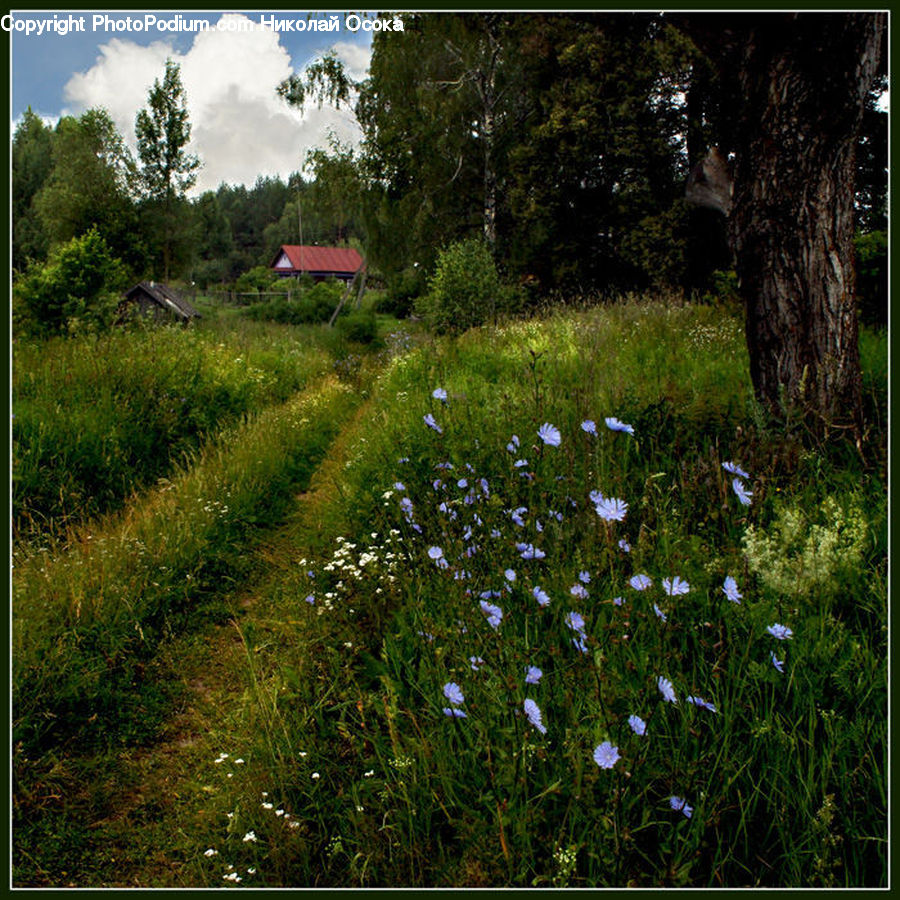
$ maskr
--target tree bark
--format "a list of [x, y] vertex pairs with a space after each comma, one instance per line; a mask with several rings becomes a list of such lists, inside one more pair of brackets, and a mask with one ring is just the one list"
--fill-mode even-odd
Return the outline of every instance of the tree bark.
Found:
[[746, 317], [746, 333], [752, 379], [758, 399], [779, 417], [793, 407], [812, 417], [820, 427], [851, 425], [858, 434], [861, 424], [861, 388], [853, 254], [855, 150], [866, 98], [876, 75], [885, 20], [883, 14], [798, 13], [685, 17], [673, 23], [687, 32], [723, 73], [736, 72], [741, 91], [733, 204], [729, 225]]

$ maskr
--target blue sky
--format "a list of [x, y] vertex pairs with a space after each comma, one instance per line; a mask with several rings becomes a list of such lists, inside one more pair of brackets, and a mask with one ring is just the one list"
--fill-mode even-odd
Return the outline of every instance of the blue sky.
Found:
[[[64, 114], [77, 114], [92, 106], [106, 107], [126, 139], [133, 146], [133, 121], [154, 79], [161, 77], [167, 56], [180, 63], [193, 130], [193, 149], [205, 161], [197, 189], [214, 188], [219, 182], [252, 183], [258, 175], [286, 175], [298, 168], [307, 150], [324, 144], [330, 130], [346, 143], [359, 139], [359, 128], [349, 110], [311, 109], [302, 114], [287, 107], [274, 92], [278, 82], [332, 48], [356, 78], [364, 77], [371, 50], [371, 32], [346, 30], [343, 13], [336, 33], [272, 31], [186, 33], [177, 31], [93, 30], [92, 11], [72, 13], [85, 19], [85, 33], [72, 30], [63, 35], [50, 30], [41, 35], [12, 31], [12, 114], [14, 123], [28, 106], [52, 122]], [[229, 12], [224, 24], [245, 27], [258, 24], [262, 15], [292, 21], [306, 20], [305, 12]], [[206, 20], [214, 30], [225, 14], [210, 12], [194, 13], [179, 10], [182, 20]], [[147, 9], [129, 14], [136, 20], [149, 13], [169, 22], [177, 21], [175, 12]], [[14, 18], [24, 21], [54, 18], [54, 12], [17, 14]], [[125, 22], [128, 13], [106, 13], [113, 22]]]

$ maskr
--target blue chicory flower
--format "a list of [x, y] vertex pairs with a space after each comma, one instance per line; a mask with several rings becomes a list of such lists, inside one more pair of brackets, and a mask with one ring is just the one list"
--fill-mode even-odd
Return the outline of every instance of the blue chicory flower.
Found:
[[784, 672], [783, 666], [785, 661], [781, 660], [778, 660], [774, 651], [771, 651], [770, 656], [773, 665], [776, 670], [780, 673]]
[[480, 605], [482, 612], [486, 615], [488, 623], [492, 628], [497, 629], [501, 622], [503, 615], [502, 609], [495, 605], [489, 603], [484, 600], [480, 600]]
[[725, 578], [722, 589], [729, 601], [740, 604], [742, 594], [739, 592], [736, 580], [730, 575]]
[[730, 461], [722, 463], [722, 467], [731, 474], [736, 475], [749, 480], [750, 476], [741, 467]]
[[793, 635], [792, 631], [789, 627], [776, 623], [767, 627], [768, 633], [779, 640], [791, 639]]
[[460, 705], [464, 703], [464, 696], [460, 687], [456, 682], [448, 682], [443, 687], [443, 694], [450, 703], [454, 705]]
[[676, 811], [680, 811], [688, 818], [692, 818], [693, 807], [689, 806], [684, 798], [681, 798], [673, 795], [669, 799], [669, 803], [671, 808]]
[[538, 430], [538, 435], [545, 445], [557, 447], [561, 445], [561, 433], [557, 427], [549, 423], [544, 423]]
[[628, 721], [628, 723], [634, 733], [640, 736], [646, 735], [646, 724], [643, 719], [636, 715], [630, 715]]
[[603, 498], [595, 508], [597, 514], [606, 521], [622, 521], [625, 517], [627, 509], [627, 503], [617, 498]]
[[550, 601], [549, 595], [539, 586], [535, 586], [533, 589], [533, 594], [538, 603], [541, 607], [545, 607], [549, 605]]
[[439, 387], [432, 392], [432, 397], [442, 402], [442, 403], [446, 403], [447, 399], [447, 392], [443, 388]]
[[732, 488], [738, 499], [742, 505], [749, 506], [751, 503], [752, 492], [748, 491], [739, 479], [735, 478], [732, 482]]
[[454, 707], [444, 707], [443, 712], [446, 716], [460, 718], [467, 718], [467, 714], [461, 709]]
[[629, 579], [629, 584], [634, 590], [642, 591], [651, 586], [652, 580], [645, 574], [636, 574]]
[[660, 618], [663, 622], [667, 622], [667, 616], [654, 601], [653, 606], [654, 611], [658, 618]]
[[597, 435], [596, 424], [593, 420], [587, 419], [581, 423], [581, 429], [588, 434], [596, 436]]
[[442, 434], [442, 429], [436, 421], [431, 413], [427, 413], [423, 418], [424, 421], [427, 426], [435, 431], [439, 434]]
[[677, 698], [672, 684], [670, 680], [662, 676], [659, 676], [658, 681], [658, 688], [662, 695], [665, 701], [677, 704]]
[[686, 699], [689, 703], [708, 710], [714, 713], [717, 713], [716, 707], [711, 703], [699, 697], [689, 696]]
[[548, 729], [543, 725], [541, 712], [534, 700], [526, 698], [523, 705], [526, 716], [530, 724], [540, 732], [545, 735]]
[[605, 769], [611, 769], [620, 758], [617, 747], [613, 746], [609, 741], [604, 741], [595, 748], [593, 754], [594, 760], [599, 767]]
[[608, 428], [614, 431], [624, 432], [633, 435], [634, 431], [633, 427], [620, 421], [617, 417], [605, 417], [605, 423]]
[[675, 596], [688, 593], [690, 589], [689, 583], [681, 579], [679, 575], [671, 579], [663, 579], [662, 583], [663, 589], [668, 596]]
[[537, 667], [528, 665], [526, 668], [525, 684], [538, 684], [543, 674], [541, 669]]

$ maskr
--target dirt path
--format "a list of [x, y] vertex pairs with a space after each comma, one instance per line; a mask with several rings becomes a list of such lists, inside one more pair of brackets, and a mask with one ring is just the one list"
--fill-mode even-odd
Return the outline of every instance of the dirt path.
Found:
[[364, 402], [337, 436], [306, 491], [299, 493], [291, 518], [253, 550], [255, 579], [231, 594], [231, 618], [177, 639], [163, 648], [154, 663], [154, 677], [175, 685], [176, 702], [153, 744], [108, 751], [103, 754], [43, 761], [45, 777], [33, 779], [41, 795], [25, 797], [32, 817], [26, 841], [16, 841], [17, 886], [66, 887], [188, 887], [221, 886], [227, 863], [206, 857], [206, 848], [229, 829], [229, 807], [237, 796], [252, 794], [253, 785], [265, 786], [267, 775], [259, 755], [242, 760], [239, 754], [256, 728], [257, 719], [245, 635], [248, 628], [265, 628], [265, 596], [304, 553], [306, 530], [316, 528], [317, 510], [343, 466], [354, 429], [366, 412]]

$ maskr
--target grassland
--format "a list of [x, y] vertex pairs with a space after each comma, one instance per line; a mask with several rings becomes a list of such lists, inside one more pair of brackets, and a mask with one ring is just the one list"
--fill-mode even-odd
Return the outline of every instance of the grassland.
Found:
[[[816, 441], [799, 423], [771, 424], [752, 401], [740, 319], [728, 308], [634, 302], [469, 332], [455, 340], [392, 338], [368, 354], [326, 343], [296, 368], [279, 365], [278, 340], [311, 346], [305, 329], [272, 329], [271, 390], [206, 438], [158, 484], [132, 489], [120, 511], [89, 520], [64, 547], [28, 544], [14, 577], [15, 881], [21, 885], [260, 886], [876, 886], [886, 884], [887, 651], [886, 338], [866, 332], [861, 343], [869, 430], [861, 453], [840, 437]], [[228, 322], [208, 326], [234, 363]]]

